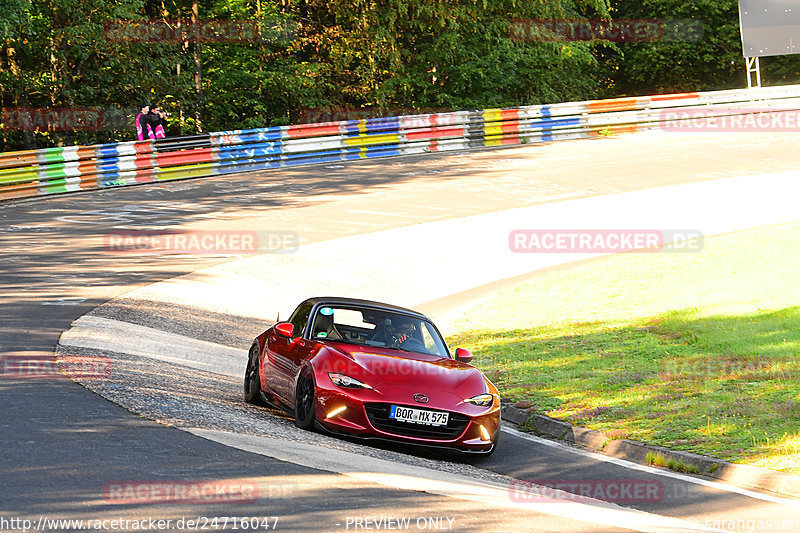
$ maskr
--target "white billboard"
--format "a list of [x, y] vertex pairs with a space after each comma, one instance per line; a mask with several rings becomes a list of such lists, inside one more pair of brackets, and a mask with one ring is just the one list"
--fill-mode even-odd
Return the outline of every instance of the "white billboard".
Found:
[[800, 53], [800, 0], [739, 0], [740, 24], [744, 57], [760, 57]]

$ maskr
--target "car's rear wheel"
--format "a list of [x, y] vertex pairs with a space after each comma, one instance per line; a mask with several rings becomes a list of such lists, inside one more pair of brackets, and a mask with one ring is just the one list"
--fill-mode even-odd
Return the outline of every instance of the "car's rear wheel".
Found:
[[316, 405], [314, 380], [310, 371], [306, 369], [301, 374], [300, 378], [298, 379], [295, 397], [295, 423], [297, 427], [308, 430], [313, 430], [315, 423], [315, 409]]
[[259, 362], [258, 363], [259, 353], [258, 347], [255, 343], [250, 349], [249, 356], [244, 378], [244, 398], [246, 402], [258, 405], [263, 405], [264, 403], [261, 397]]

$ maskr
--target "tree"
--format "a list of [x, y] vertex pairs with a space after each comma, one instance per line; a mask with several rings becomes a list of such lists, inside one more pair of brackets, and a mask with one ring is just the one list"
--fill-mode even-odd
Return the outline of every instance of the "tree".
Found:
[[609, 95], [636, 95], [708, 90], [718, 90], [743, 86], [746, 80], [739, 33], [737, 0], [697, 0], [690, 2], [675, 0], [616, 0], [610, 9], [613, 19], [633, 19], [658, 20], [663, 24], [664, 34], [652, 42], [622, 42], [612, 49], [607, 48], [603, 62], [609, 80], [605, 92]]

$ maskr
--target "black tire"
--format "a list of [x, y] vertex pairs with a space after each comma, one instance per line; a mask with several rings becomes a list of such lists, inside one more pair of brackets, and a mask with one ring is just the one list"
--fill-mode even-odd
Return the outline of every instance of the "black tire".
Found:
[[309, 430], [313, 430], [315, 426], [315, 410], [316, 406], [315, 393], [315, 385], [312, 374], [307, 370], [304, 370], [298, 380], [295, 397], [295, 425], [302, 429]]
[[260, 384], [260, 374], [258, 361], [259, 353], [258, 347], [255, 343], [250, 349], [247, 366], [245, 371], [244, 380], [244, 398], [247, 403], [258, 405], [264, 405], [261, 395]]

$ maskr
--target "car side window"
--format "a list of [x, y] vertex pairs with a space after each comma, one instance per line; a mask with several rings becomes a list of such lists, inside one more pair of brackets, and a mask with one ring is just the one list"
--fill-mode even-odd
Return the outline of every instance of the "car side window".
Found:
[[288, 321], [294, 326], [294, 337], [302, 336], [306, 327], [313, 305], [311, 302], [302, 304], [298, 307]]
[[426, 322], [421, 322], [421, 330], [423, 341], [427, 350], [431, 353], [436, 355], [445, 356], [447, 355], [447, 351], [445, 347], [442, 343], [441, 337], [437, 334], [430, 324]]
[[435, 341], [426, 326], [423, 326], [421, 329], [422, 338], [426, 348], [428, 351], [435, 354], [438, 353], [438, 348]]

